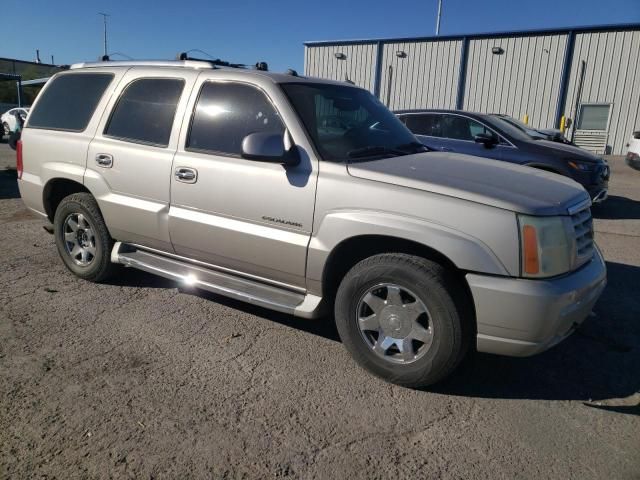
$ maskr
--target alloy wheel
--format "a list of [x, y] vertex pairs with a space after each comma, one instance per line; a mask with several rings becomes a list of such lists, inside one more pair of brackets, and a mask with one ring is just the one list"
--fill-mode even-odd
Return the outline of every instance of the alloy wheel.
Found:
[[368, 289], [362, 296], [357, 305], [356, 316], [360, 332], [368, 347], [378, 356], [389, 362], [406, 364], [415, 362], [426, 354], [433, 342], [433, 326], [428, 309], [416, 294], [405, 288], [396, 284], [385, 283], [376, 285]]

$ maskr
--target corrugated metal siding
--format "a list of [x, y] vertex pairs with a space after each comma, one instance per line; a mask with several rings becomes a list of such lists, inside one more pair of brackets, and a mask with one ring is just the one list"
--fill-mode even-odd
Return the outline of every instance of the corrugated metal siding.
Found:
[[[399, 109], [428, 108], [455, 108], [462, 44], [460, 40], [434, 41], [384, 44], [383, 48], [380, 99], [386, 103], [389, 97], [389, 106], [392, 110]], [[393, 67], [391, 89], [389, 95], [389, 66]], [[399, 51], [405, 52], [406, 57], [402, 58], [395, 54]]]
[[[528, 113], [530, 125], [540, 128], [554, 128], [554, 118], [558, 100], [564, 55], [568, 35], [562, 35], [544, 35], [524, 37], [507, 37], [470, 40], [464, 99], [464, 110], [488, 113], [503, 113], [521, 119]], [[492, 53], [492, 47], [500, 47], [505, 51], [500, 56]]]
[[626, 145], [634, 129], [640, 128], [640, 35], [640, 31], [612, 32], [583, 33], [576, 35], [575, 46], [565, 109], [565, 115], [570, 118], [577, 119], [575, 107], [581, 60], [585, 61], [586, 65], [581, 99], [581, 103], [612, 103], [608, 130], [609, 134], [607, 144], [613, 154], [626, 154]]
[[[372, 92], [374, 88], [375, 68], [377, 49], [377, 43], [366, 44], [335, 46], [305, 46], [304, 75], [342, 81], [349, 79], [357, 85], [367, 89]], [[335, 58], [337, 51], [346, 54], [346, 59], [342, 60]]]

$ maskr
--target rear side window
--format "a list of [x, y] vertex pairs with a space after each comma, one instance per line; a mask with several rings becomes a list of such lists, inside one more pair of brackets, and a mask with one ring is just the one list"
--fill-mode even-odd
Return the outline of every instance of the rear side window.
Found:
[[415, 134], [436, 137], [441, 137], [441, 121], [440, 123], [441, 116], [432, 114], [413, 114], [405, 116], [404, 122], [409, 129]]
[[168, 145], [178, 103], [184, 87], [184, 80], [178, 79], [145, 78], [136, 80], [127, 86], [116, 104], [104, 133], [107, 136], [129, 141], [165, 147]]
[[195, 110], [186, 147], [190, 149], [208, 151], [240, 156], [242, 141], [247, 134], [262, 132], [284, 133], [284, 126], [278, 113], [263, 92], [254, 87], [244, 84], [207, 82], [203, 86]]
[[27, 127], [82, 132], [87, 126], [102, 96], [113, 78], [113, 74], [103, 73], [74, 73], [62, 75], [51, 81], [38, 100], [36, 108], [31, 112]]

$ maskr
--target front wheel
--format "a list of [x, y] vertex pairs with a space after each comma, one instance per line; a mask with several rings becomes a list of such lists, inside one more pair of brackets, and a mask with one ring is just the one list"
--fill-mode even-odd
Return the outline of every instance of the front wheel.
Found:
[[55, 213], [54, 222], [54, 232], [56, 244], [59, 254], [66, 267], [77, 276], [83, 279], [95, 282], [102, 282], [112, 275], [116, 267], [110, 260], [111, 251], [114, 243], [110, 236], [94, 197], [88, 193], [75, 193], [64, 198], [59, 205]]
[[338, 331], [346, 348], [358, 363], [366, 369], [388, 381], [410, 387], [423, 387], [437, 382], [451, 373], [463, 358], [469, 345], [470, 323], [462, 290], [458, 282], [441, 265], [423, 258], [404, 254], [382, 254], [365, 259], [352, 268], [343, 279], [338, 289], [335, 305], [335, 317]]

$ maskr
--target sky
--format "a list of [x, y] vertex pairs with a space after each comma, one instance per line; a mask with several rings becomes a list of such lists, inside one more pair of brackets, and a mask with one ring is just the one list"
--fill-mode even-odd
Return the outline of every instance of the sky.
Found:
[[[178, 52], [199, 49], [214, 57], [237, 63], [253, 64], [258, 61], [267, 61], [271, 70], [282, 71], [291, 68], [303, 72], [304, 41], [434, 35], [438, 0], [323, 0], [315, 2], [300, 0], [236, 0], [223, 2], [212, 0], [119, 0], [105, 1], [81, 0], [4, 0], [0, 12], [3, 34], [0, 43], [0, 56], [35, 61], [35, 51], [39, 48], [42, 61], [49, 63], [53, 54], [56, 65], [95, 60], [103, 53], [103, 32], [102, 17], [97, 12], [108, 12], [108, 49], [110, 53], [119, 52], [136, 59], [173, 59]], [[621, 23], [640, 23], [640, 0], [443, 0], [441, 35]], [[192, 52], [193, 56], [205, 57], [202, 53]], [[124, 58], [113, 54], [112, 59]]]

